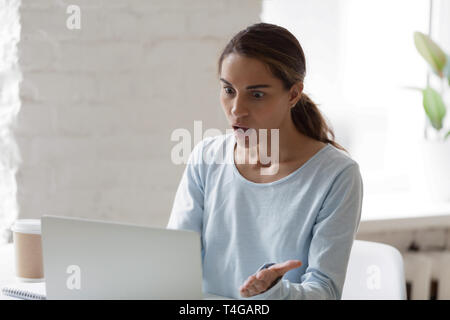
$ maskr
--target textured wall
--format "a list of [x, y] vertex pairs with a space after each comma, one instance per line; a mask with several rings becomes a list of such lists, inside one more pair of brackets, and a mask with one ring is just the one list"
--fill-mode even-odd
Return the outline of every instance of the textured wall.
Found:
[[16, 185], [15, 174], [19, 160], [19, 154], [11, 131], [11, 127], [15, 120], [20, 107], [19, 90], [19, 85], [21, 77], [17, 59], [17, 44], [20, 39], [20, 33], [19, 12], [20, 0], [4, 0], [0, 2], [0, 243], [8, 241], [9, 233], [5, 231], [17, 217], [18, 211], [16, 199]]
[[[215, 1], [203, 0], [188, 1], [170, 0], [133, 1], [119, 0], [90, 1], [24, 0], [20, 9], [22, 28], [22, 38], [19, 44], [19, 62], [24, 76], [20, 91], [22, 103], [15, 132], [23, 162], [17, 174], [19, 213], [20, 218], [38, 218], [43, 214], [85, 217], [162, 226], [166, 225], [175, 194], [184, 166], [173, 164], [170, 157], [172, 147], [178, 143], [170, 141], [171, 134], [175, 128], [185, 128], [193, 132], [194, 120], [203, 120], [203, 128], [219, 128], [224, 134], [228, 124], [219, 104], [219, 83], [216, 73], [216, 61], [221, 50], [232, 35], [246, 26], [259, 21], [261, 0], [236, 1], [232, 0]], [[80, 29], [69, 29], [66, 25], [67, 19], [73, 15], [66, 12], [68, 5], [78, 5], [81, 11]]]

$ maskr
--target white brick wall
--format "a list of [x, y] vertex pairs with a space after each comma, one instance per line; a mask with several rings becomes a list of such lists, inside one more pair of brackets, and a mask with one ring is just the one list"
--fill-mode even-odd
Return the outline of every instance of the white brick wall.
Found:
[[14, 121], [20, 108], [19, 91], [19, 84], [21, 76], [18, 66], [17, 59], [17, 44], [20, 39], [19, 8], [20, 4], [20, 0], [4, 0], [0, 2], [0, 244], [4, 242], [8, 241], [9, 234], [4, 231], [11, 226], [18, 213], [16, 197], [16, 187], [15, 172], [17, 168], [19, 159], [18, 151], [11, 132], [10, 127]]
[[[192, 0], [188, 1], [170, 0], [106, 0], [98, 1], [24, 0], [20, 9], [22, 29], [19, 47], [19, 63], [23, 73], [20, 95], [22, 104], [15, 132], [23, 162], [17, 174], [19, 212], [20, 218], [38, 218], [44, 213], [94, 218], [162, 226], [166, 225], [177, 187], [185, 166], [172, 165], [170, 152], [175, 143], [170, 141], [172, 130], [185, 127], [193, 133], [194, 120], [203, 120], [203, 130], [213, 127], [225, 132], [227, 124], [219, 103], [219, 84], [216, 74], [216, 63], [221, 50], [233, 34], [245, 27], [259, 21], [261, 0]], [[81, 30], [66, 29], [66, 7], [71, 4], [79, 5], [81, 12]]]

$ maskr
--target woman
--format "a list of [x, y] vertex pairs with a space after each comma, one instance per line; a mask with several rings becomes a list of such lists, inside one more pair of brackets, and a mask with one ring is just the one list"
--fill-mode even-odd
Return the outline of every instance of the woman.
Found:
[[[286, 29], [272, 24], [258, 23], [238, 32], [226, 46], [219, 60], [219, 78], [222, 86], [220, 100], [228, 121], [234, 129], [234, 133], [204, 139], [196, 145], [190, 157], [176, 194], [167, 228], [194, 230], [202, 235], [203, 291], [234, 298], [263, 299], [341, 299], [350, 251], [360, 220], [363, 192], [363, 185], [358, 164], [341, 150], [345, 150], [334, 141], [333, 131], [329, 128], [317, 107], [302, 90], [305, 73], [305, 57], [298, 40]], [[256, 132], [262, 129], [278, 129], [278, 161], [263, 161], [259, 152], [263, 142], [260, 136], [253, 145], [244, 132], [249, 128]], [[207, 157], [220, 161], [202, 161]], [[269, 130], [267, 141], [272, 141]], [[225, 162], [219, 160], [224, 156]]]

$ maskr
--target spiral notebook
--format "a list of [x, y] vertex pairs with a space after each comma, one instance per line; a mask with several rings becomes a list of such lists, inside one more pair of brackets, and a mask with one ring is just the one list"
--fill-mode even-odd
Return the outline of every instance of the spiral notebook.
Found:
[[46, 298], [45, 282], [40, 282], [36, 283], [16, 283], [4, 286], [0, 289], [3, 295], [28, 300], [45, 300]]

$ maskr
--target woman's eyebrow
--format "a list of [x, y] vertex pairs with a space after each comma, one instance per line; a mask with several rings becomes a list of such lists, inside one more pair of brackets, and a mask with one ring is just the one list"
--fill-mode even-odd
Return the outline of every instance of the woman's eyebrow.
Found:
[[[255, 85], [247, 86], [246, 88], [247, 90], [251, 89], [262, 88], [270, 88], [271, 86], [267, 84], [257, 84], [259, 85]], [[231, 86], [234, 86], [231, 83], [226, 80], [222, 78], [220, 78], [220, 80]]]

